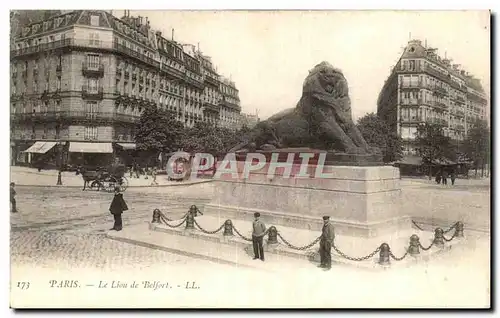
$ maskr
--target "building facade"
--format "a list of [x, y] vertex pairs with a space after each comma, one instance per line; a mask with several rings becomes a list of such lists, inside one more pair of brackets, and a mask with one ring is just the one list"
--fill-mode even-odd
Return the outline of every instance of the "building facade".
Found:
[[452, 59], [442, 58], [436, 53], [437, 49], [425, 46], [418, 40], [410, 40], [396, 66], [392, 70], [380, 93], [377, 104], [377, 112], [380, 117], [384, 118], [403, 139], [405, 154], [415, 154], [416, 150], [414, 142], [418, 125], [428, 122], [442, 125], [444, 134], [458, 142], [464, 139], [471, 124], [477, 119], [487, 120], [488, 100], [479, 80], [460, 68], [458, 64], [452, 64]]
[[155, 32], [150, 26], [147, 18], [126, 16], [119, 19], [105, 11], [91, 10], [81, 10], [68, 12], [22, 28], [14, 40], [11, 52], [11, 147], [13, 163], [32, 161], [32, 156], [45, 157], [50, 153], [58, 163], [75, 162], [92, 164], [101, 162], [109, 154], [134, 148], [134, 129], [142, 111], [148, 107], [157, 107], [174, 111], [179, 121], [190, 127], [200, 120], [224, 126], [232, 126], [234, 114], [240, 112], [238, 91], [233, 83], [227, 84], [217, 73], [210, 59], [199, 52], [187, 52], [183, 45], [163, 37], [161, 32]]

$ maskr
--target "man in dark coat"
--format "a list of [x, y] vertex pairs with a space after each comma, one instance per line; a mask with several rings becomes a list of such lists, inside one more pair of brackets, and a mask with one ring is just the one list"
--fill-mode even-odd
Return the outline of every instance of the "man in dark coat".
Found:
[[16, 193], [15, 188], [15, 184], [16, 183], [12, 182], [10, 184], [10, 196], [11, 208], [11, 212], [14, 213], [18, 212], [17, 210], [16, 203], [16, 198], [15, 200]]
[[335, 238], [334, 228], [332, 224], [331, 224], [329, 220], [329, 216], [323, 216], [324, 224], [322, 231], [322, 235], [320, 241], [320, 251], [319, 249], [321, 262], [319, 267], [327, 270], [331, 269], [331, 250], [333, 242]]
[[263, 238], [265, 234], [266, 230], [265, 224], [260, 220], [260, 213], [256, 212], [254, 215], [255, 219], [253, 223], [252, 240], [254, 252], [254, 257], [253, 259], [255, 260], [260, 258], [261, 261], [264, 261]]
[[123, 198], [123, 194], [121, 193], [120, 192], [120, 187], [115, 187], [115, 193], [109, 209], [110, 213], [113, 214], [114, 218], [114, 225], [110, 230], [122, 231], [122, 215], [123, 211], [127, 211], [128, 207]]

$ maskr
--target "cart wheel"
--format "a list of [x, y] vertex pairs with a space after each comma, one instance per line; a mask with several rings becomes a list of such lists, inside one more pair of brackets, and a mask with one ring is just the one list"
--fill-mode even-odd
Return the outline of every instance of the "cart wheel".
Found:
[[106, 179], [105, 184], [105, 189], [106, 191], [111, 193], [114, 192], [115, 186], [119, 184], [118, 183], [117, 181], [114, 177], [110, 177]]
[[128, 179], [126, 177], [122, 177], [121, 183], [120, 186], [120, 191], [124, 191], [128, 188], [129, 182], [128, 184]]
[[95, 181], [92, 182], [90, 186], [91, 190], [95, 190], [99, 191], [103, 186], [100, 181], [95, 180]]

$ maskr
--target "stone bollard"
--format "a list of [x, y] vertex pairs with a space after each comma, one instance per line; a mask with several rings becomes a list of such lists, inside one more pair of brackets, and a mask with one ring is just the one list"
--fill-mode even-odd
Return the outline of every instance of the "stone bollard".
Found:
[[153, 212], [153, 215], [151, 223], [161, 223], [160, 219], [161, 217], [161, 213], [159, 209], [155, 209]]
[[275, 226], [271, 226], [269, 229], [268, 234], [268, 239], [267, 244], [269, 245], [274, 244], [278, 244], [277, 237], [277, 230]]
[[57, 184], [55, 185], [63, 185], [62, 180], [62, 174], [60, 170], [58, 172]]
[[198, 216], [197, 212], [198, 210], [196, 206], [197, 205], [192, 205], [189, 210], [189, 214], [192, 214], [194, 218], [195, 217]]
[[233, 236], [233, 228], [232, 221], [228, 219], [228, 220], [225, 221], [224, 225], [224, 229], [223, 236]]
[[186, 217], [186, 224], [185, 228], [186, 230], [190, 230], [194, 229], [194, 215], [192, 213], [188, 213], [188, 215]]
[[436, 228], [435, 231], [434, 242], [433, 240], [434, 245], [441, 248], [444, 247], [444, 242], [443, 233], [444, 233], [443, 229], [439, 228]]
[[410, 255], [416, 255], [420, 254], [419, 249], [420, 244], [419, 242], [419, 238], [417, 235], [413, 234], [410, 238], [409, 248], [408, 251]]
[[464, 237], [463, 230], [464, 230], [464, 226], [463, 222], [459, 222], [461, 221], [457, 222], [455, 230], [456, 232], [455, 236], [458, 237]]
[[379, 258], [379, 264], [382, 265], [390, 265], [390, 248], [388, 244], [386, 243], [382, 243], [380, 247]]

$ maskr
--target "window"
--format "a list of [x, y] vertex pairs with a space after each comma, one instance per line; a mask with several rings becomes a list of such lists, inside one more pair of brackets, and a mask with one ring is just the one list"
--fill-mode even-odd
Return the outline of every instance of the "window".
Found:
[[85, 127], [84, 139], [87, 140], [96, 140], [98, 136], [98, 128], [94, 126], [89, 126]]
[[98, 110], [97, 109], [97, 102], [87, 102], [86, 107], [86, 117], [92, 119], [94, 119]]
[[99, 68], [100, 56], [96, 54], [88, 54], [87, 57], [87, 64], [89, 68], [93, 69], [97, 69]]
[[90, 33], [89, 36], [89, 45], [92, 46], [99, 46], [100, 44], [99, 38], [99, 34], [97, 33]]
[[58, 76], [57, 78], [56, 85], [56, 89], [57, 91], [61, 91], [61, 77]]
[[92, 78], [88, 80], [88, 89], [89, 93], [98, 93], [98, 80]]
[[97, 15], [91, 15], [90, 20], [91, 27], [92, 26], [99, 26], [100, 22], [99, 24], [99, 18], [101, 18]]

